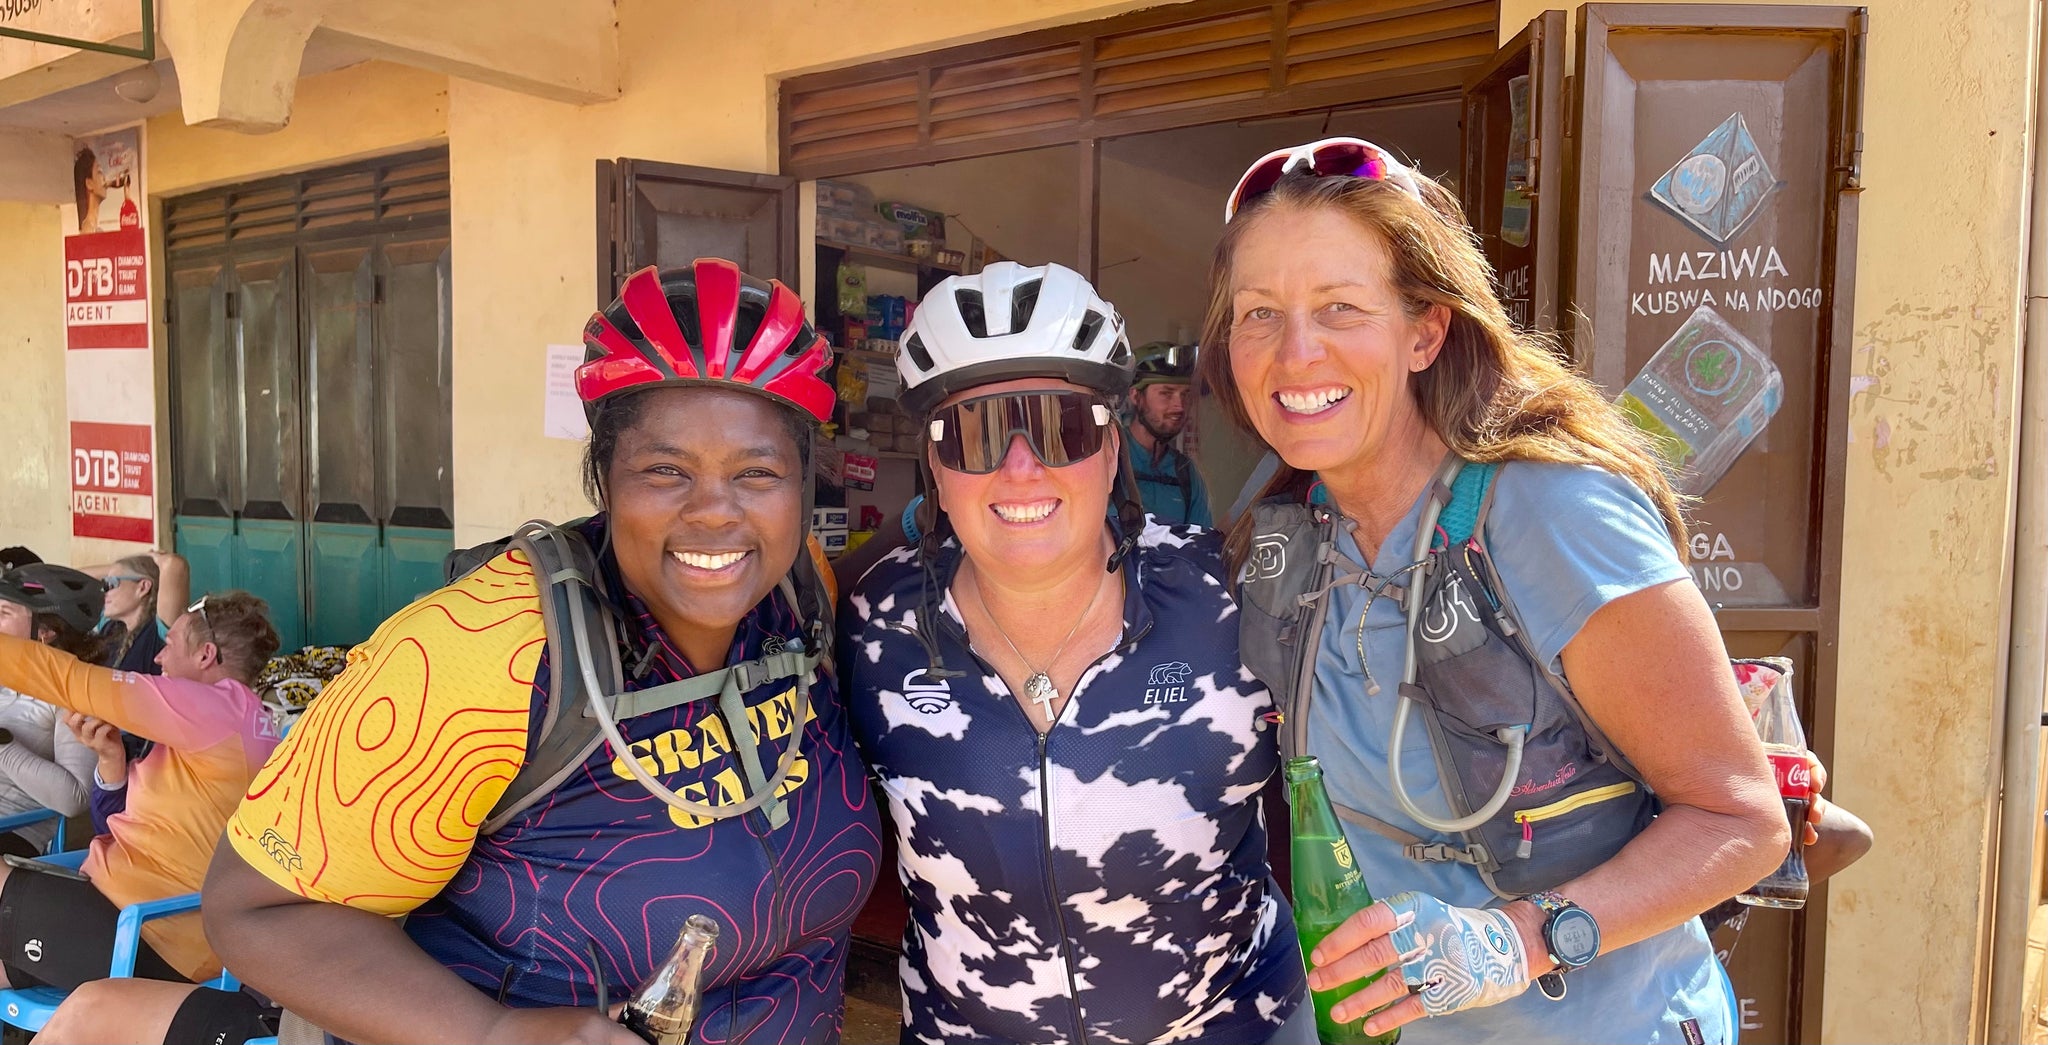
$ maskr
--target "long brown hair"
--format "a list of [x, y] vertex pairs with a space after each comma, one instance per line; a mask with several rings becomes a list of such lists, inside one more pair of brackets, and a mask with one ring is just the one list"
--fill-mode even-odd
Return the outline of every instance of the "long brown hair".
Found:
[[[1655, 504], [1682, 559], [1687, 549], [1682, 505], [1649, 442], [1592, 383], [1561, 362], [1548, 338], [1514, 328], [1494, 291], [1493, 274], [1456, 199], [1436, 181], [1417, 173], [1421, 201], [1385, 180], [1289, 174], [1269, 192], [1244, 204], [1225, 229], [1214, 256], [1198, 376], [1236, 426], [1259, 440], [1232, 378], [1230, 355], [1232, 261], [1240, 238], [1261, 217], [1282, 209], [1329, 210], [1346, 215], [1379, 238], [1389, 254], [1394, 284], [1411, 319], [1419, 319], [1435, 304], [1447, 307], [1451, 319], [1442, 349], [1432, 366], [1415, 374], [1411, 387], [1425, 421], [1448, 447], [1466, 460], [1484, 463], [1524, 460], [1599, 466], [1636, 484]], [[1252, 537], [1251, 512], [1244, 513], [1228, 535], [1227, 554], [1233, 572], [1246, 558]], [[1258, 499], [1305, 488], [1308, 476], [1283, 462]]]

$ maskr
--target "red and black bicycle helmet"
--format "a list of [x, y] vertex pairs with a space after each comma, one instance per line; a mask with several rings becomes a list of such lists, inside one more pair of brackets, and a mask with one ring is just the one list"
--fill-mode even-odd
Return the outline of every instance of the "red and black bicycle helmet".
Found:
[[800, 297], [778, 281], [762, 281], [746, 275], [732, 261], [700, 257], [688, 269], [643, 268], [628, 277], [616, 299], [591, 317], [585, 329], [586, 361], [576, 372], [577, 391], [593, 421], [598, 405], [608, 397], [631, 390], [660, 385], [731, 387], [752, 391], [792, 406], [820, 423], [831, 419], [835, 392], [822, 375], [830, 360], [830, 347], [806, 321]]

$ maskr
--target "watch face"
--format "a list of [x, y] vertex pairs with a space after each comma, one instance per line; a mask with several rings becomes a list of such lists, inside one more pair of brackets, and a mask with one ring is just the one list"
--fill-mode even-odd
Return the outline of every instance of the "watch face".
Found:
[[1590, 962], [1597, 952], [1599, 945], [1599, 930], [1593, 917], [1583, 909], [1571, 908], [1557, 914], [1549, 928], [1549, 936], [1556, 958], [1575, 967]]

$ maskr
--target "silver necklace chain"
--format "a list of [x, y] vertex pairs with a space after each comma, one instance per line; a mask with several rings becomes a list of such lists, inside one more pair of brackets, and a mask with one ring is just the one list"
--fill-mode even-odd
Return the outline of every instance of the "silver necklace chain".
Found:
[[[975, 579], [974, 591], [979, 607], [1015, 655], [1032, 673], [1024, 683], [1024, 695], [1040, 708], [1047, 725], [1051, 724], [1053, 717], [1052, 703], [1059, 698], [1059, 693], [1048, 672], [1039, 668], [1024, 656], [1000, 623], [996, 621], [985, 599], [977, 572]], [[1055, 665], [1098, 601], [1106, 583], [1098, 583], [1089, 602], [1052, 655], [1050, 662]]]

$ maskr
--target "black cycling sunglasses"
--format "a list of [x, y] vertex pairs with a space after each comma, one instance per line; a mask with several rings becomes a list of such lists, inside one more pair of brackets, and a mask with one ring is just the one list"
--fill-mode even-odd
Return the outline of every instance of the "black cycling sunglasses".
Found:
[[964, 401], [937, 411], [927, 428], [939, 463], [948, 469], [969, 474], [988, 474], [1000, 469], [1013, 437], [1022, 434], [1037, 460], [1048, 468], [1066, 467], [1100, 452], [1113, 417], [1107, 405], [1094, 394], [1075, 391], [1022, 391], [1001, 393]]

